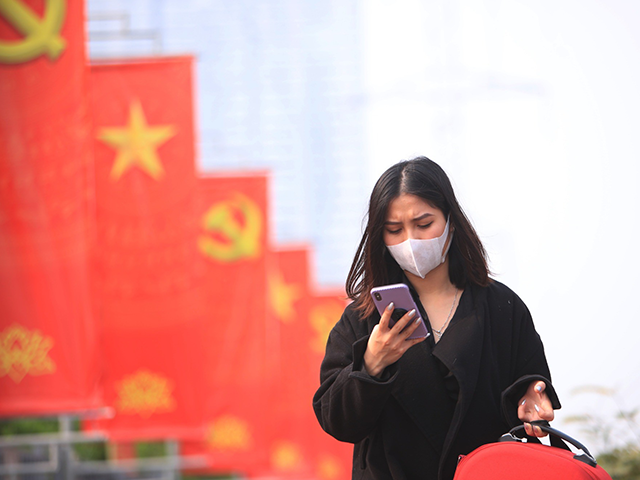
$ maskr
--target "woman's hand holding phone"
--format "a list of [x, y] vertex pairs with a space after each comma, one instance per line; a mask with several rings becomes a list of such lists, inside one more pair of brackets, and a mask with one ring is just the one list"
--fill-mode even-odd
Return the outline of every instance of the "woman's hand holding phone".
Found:
[[382, 313], [380, 322], [374, 326], [368, 341], [367, 348], [364, 355], [364, 365], [368, 374], [374, 377], [379, 377], [386, 367], [398, 361], [407, 350], [418, 343], [422, 342], [427, 337], [411, 339], [408, 339], [422, 323], [420, 319], [416, 314], [415, 310], [410, 311], [402, 317], [391, 328], [389, 325], [394, 308], [393, 302]]

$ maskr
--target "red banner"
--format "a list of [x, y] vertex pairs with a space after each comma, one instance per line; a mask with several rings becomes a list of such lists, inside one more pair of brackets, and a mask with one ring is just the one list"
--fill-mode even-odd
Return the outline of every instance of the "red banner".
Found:
[[278, 333], [278, 341], [271, 346], [277, 354], [274, 370], [277, 374], [270, 389], [268, 421], [267, 448], [269, 459], [268, 468], [252, 474], [257, 477], [268, 475], [278, 478], [315, 478], [325, 480], [350, 479], [352, 446], [337, 442], [321, 430], [311, 407], [311, 400], [318, 386], [319, 364], [323, 356], [328, 333], [340, 316], [346, 304], [342, 292], [316, 294], [311, 286], [309, 248], [303, 245], [296, 247], [280, 247], [270, 253], [268, 284], [269, 313], [275, 320], [273, 327]]
[[0, 415], [50, 414], [95, 408], [101, 404], [99, 385], [99, 358], [94, 307], [91, 301], [92, 250], [94, 239], [92, 162], [88, 140], [87, 83], [84, 26], [84, 2], [60, 0], [0, 0], [0, 350]]
[[268, 393], [273, 377], [273, 346], [278, 334], [270, 326], [266, 311], [266, 252], [269, 235], [267, 215], [267, 200], [268, 177], [264, 174], [243, 174], [214, 176], [201, 179], [202, 205], [200, 211], [200, 233], [198, 237], [198, 249], [208, 265], [207, 276], [207, 299], [211, 313], [203, 339], [208, 351], [205, 360], [208, 378], [200, 392], [207, 400], [207, 429], [205, 442], [183, 444], [184, 453], [204, 453], [208, 459], [208, 470], [224, 472], [241, 471], [262, 471], [269, 462], [265, 439], [269, 412]]
[[100, 256], [99, 273], [105, 364], [105, 398], [116, 414], [114, 418], [100, 424], [114, 440], [166, 438], [201, 438], [203, 434], [203, 413], [204, 399], [201, 388], [204, 378], [202, 330], [210, 312], [204, 290], [206, 265], [197, 247], [199, 205], [195, 170], [192, 83], [193, 60], [190, 56], [92, 65], [91, 71], [91, 103], [94, 120], [97, 220]]
[[[266, 285], [260, 285], [256, 260], [245, 259], [246, 264], [218, 266], [217, 278], [224, 279], [215, 302], [224, 306], [222, 320], [234, 319], [237, 337], [248, 331], [244, 340], [231, 339], [231, 329], [224, 325], [216, 328], [211, 352], [219, 352], [210, 357], [212, 370], [219, 369], [219, 377], [211, 382], [211, 418], [208, 443], [183, 443], [183, 454], [207, 454], [209, 461], [206, 471], [239, 472], [252, 478], [283, 478], [337, 480], [350, 479], [352, 446], [337, 441], [322, 431], [313, 413], [311, 399], [318, 386], [319, 368], [328, 334], [345, 307], [344, 294], [338, 291], [316, 294], [310, 286], [309, 249], [304, 245], [296, 247], [282, 247], [266, 252]], [[231, 209], [225, 217], [229, 225], [238, 225], [221, 236], [219, 230], [209, 228], [209, 236], [223, 245], [237, 243], [242, 236], [231, 232], [250, 231], [246, 215]], [[233, 198], [236, 191], [256, 191], [257, 187], [229, 187], [220, 181], [217, 185], [211, 180], [209, 192], [219, 198]], [[257, 296], [261, 290], [266, 293], [267, 330], [262, 328], [264, 319], [254, 317], [261, 307], [246, 295]], [[243, 301], [228, 303], [239, 294]], [[230, 345], [223, 351], [218, 350], [217, 345]], [[252, 353], [252, 358], [245, 358], [248, 351]], [[228, 179], [231, 184], [240, 179]]]
[[[319, 377], [320, 365], [323, 358], [328, 336], [335, 323], [339, 320], [347, 304], [343, 290], [336, 290], [312, 293], [308, 310], [307, 325], [309, 329], [308, 342], [310, 354], [308, 365], [309, 371], [305, 384], [307, 399], [312, 399], [315, 392], [319, 386]], [[321, 480], [346, 480], [351, 478], [351, 470], [353, 445], [340, 442], [327, 434], [321, 428], [314, 414], [311, 406], [309, 406], [311, 419], [309, 424], [308, 437], [309, 447], [312, 454], [316, 477]]]
[[319, 383], [319, 369], [329, 331], [340, 317], [346, 305], [344, 293], [340, 291], [316, 293], [312, 286], [313, 280], [310, 276], [310, 249], [306, 246], [293, 247], [280, 247], [271, 253], [268, 285], [269, 311], [276, 321], [275, 327], [279, 333], [278, 343], [273, 346], [279, 357], [274, 369], [277, 374], [271, 392], [267, 442], [269, 457], [268, 470], [256, 473], [256, 477], [270, 475], [276, 478], [314, 478], [324, 480], [350, 479], [352, 446], [340, 443], [323, 432], [316, 419], [310, 403]]
[[[308, 389], [310, 349], [308, 344], [309, 332], [307, 321], [310, 296], [309, 289], [309, 249], [305, 246], [284, 248], [280, 247], [270, 253], [268, 284], [269, 313], [273, 316], [279, 336], [276, 351], [278, 355], [275, 370], [278, 374], [275, 379], [270, 400], [269, 431], [267, 442], [267, 450], [269, 454], [269, 473], [278, 478], [314, 478], [313, 454], [309, 440], [309, 426], [313, 416]], [[260, 472], [259, 476], [266, 472]]]

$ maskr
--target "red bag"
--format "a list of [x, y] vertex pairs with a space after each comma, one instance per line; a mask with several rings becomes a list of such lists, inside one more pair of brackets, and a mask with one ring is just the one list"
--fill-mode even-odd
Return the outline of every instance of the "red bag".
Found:
[[595, 459], [583, 445], [565, 434], [550, 427], [536, 423], [544, 431], [564, 442], [572, 444], [579, 452], [575, 453], [567, 449], [535, 443], [528, 443], [514, 434], [525, 427], [521, 425], [515, 428], [501, 438], [499, 442], [483, 445], [460, 459], [453, 480], [608, 480], [612, 478], [597, 464]]

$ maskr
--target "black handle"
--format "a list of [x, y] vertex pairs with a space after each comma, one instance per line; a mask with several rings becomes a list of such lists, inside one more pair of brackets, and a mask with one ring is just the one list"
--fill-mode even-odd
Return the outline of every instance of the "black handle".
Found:
[[[573, 438], [562, 432], [549, 426], [548, 421], [532, 421], [530, 425], [539, 427], [542, 431], [554, 436], [574, 446], [574, 447], [582, 452], [582, 454], [577, 454], [572, 458], [583, 462], [593, 467], [597, 465], [596, 459], [583, 444]], [[521, 440], [515, 434], [521, 430], [524, 430], [524, 425], [518, 425], [510, 430], [506, 435], [510, 436], [515, 440]]]

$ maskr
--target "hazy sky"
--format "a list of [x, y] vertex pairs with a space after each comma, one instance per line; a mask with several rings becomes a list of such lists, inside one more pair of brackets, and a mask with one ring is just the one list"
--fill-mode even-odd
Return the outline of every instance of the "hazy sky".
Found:
[[592, 410], [614, 408], [612, 400], [571, 394], [577, 386], [596, 385], [616, 388], [626, 407], [640, 406], [639, 315], [635, 307], [640, 259], [637, 246], [640, 167], [639, 125], [640, 45], [640, 1], [500, 1], [496, 0], [414, 1], [363, 0], [367, 88], [370, 100], [367, 116], [371, 184], [392, 162], [424, 154], [442, 165], [450, 175], [462, 203], [486, 245], [496, 278], [513, 288], [529, 306], [544, 342], [557, 389], [565, 406], [556, 419]]

